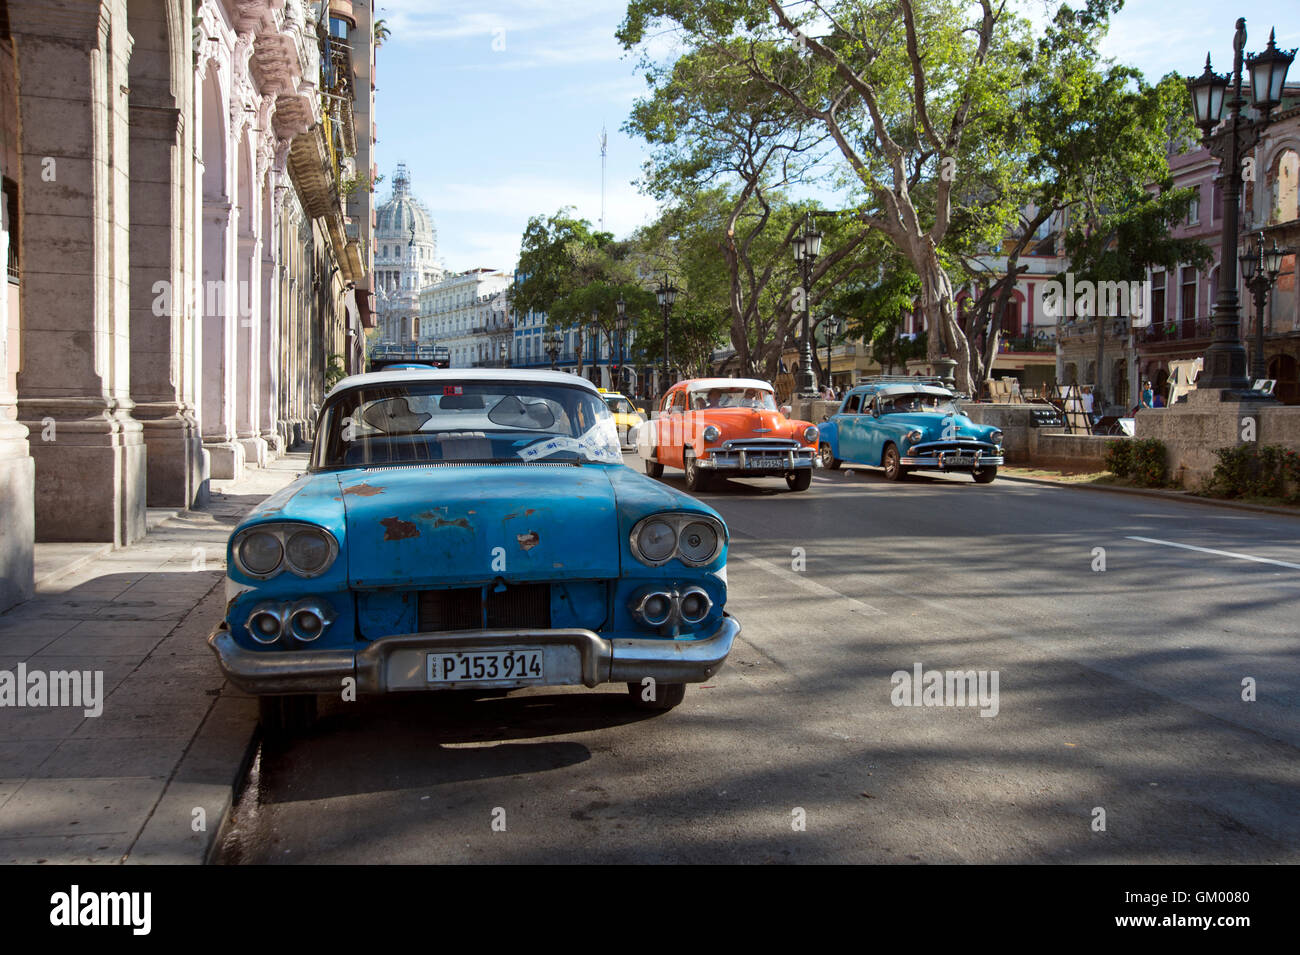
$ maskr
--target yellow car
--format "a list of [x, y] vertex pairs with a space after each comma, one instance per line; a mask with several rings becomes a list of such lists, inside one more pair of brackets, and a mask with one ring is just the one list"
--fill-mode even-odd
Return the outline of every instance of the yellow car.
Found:
[[629, 438], [631, 429], [644, 423], [644, 418], [628, 398], [620, 393], [600, 388], [598, 390], [611, 412], [618, 430], [621, 445], [625, 448], [631, 448], [635, 446]]

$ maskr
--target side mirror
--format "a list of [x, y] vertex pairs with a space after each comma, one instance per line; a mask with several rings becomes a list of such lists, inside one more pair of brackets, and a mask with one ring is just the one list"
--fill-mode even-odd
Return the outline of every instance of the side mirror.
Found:
[[873, 418], [880, 418], [880, 412], [878, 404], [872, 401], [870, 412]]
[[830, 414], [824, 414], [821, 418], [821, 422], [825, 422], [830, 420]]

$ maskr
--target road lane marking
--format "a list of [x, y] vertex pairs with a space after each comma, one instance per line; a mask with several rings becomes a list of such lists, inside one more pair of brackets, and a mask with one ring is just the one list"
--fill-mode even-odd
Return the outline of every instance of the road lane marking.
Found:
[[1300, 564], [1226, 551], [1207, 548], [1175, 542], [1136, 536], [1128, 536], [1126, 539], [1156, 544], [1249, 561], [1270, 564], [1300, 570]]
[[786, 580], [801, 588], [825, 598], [843, 600], [862, 608], [871, 614], [884, 615], [885, 611], [812, 580], [801, 574], [764, 559], [756, 557], [731, 555], [732, 559], [752, 564], [768, 573]]

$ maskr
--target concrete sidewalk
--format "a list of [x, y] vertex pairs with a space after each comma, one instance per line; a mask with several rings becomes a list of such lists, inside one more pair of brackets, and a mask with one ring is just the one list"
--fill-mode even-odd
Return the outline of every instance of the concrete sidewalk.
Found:
[[[306, 453], [290, 453], [237, 482], [214, 481], [209, 505], [161, 519], [139, 544], [106, 552], [95, 545], [59, 545], [93, 549], [79, 555], [53, 554], [71, 569], [47, 571], [34, 598], [0, 615], [0, 863], [202, 863], [225, 815], [256, 724], [256, 702], [226, 684], [205, 638], [224, 614], [224, 549], [231, 529], [252, 506], [294, 479], [306, 467]], [[52, 676], [46, 700], [34, 697], [45, 675], [59, 671], [102, 672], [101, 714], [87, 717], [86, 705], [55, 705]], [[20, 667], [28, 678], [17, 686]]]

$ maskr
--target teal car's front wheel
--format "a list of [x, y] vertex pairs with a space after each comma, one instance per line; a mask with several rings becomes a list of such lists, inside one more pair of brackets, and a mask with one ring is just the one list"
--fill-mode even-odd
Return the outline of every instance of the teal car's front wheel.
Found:
[[659, 683], [644, 686], [640, 683], [628, 682], [627, 687], [630, 699], [637, 708], [658, 711], [665, 711], [673, 708], [683, 702], [687, 684], [673, 684]]
[[819, 450], [822, 467], [831, 470], [839, 469], [842, 463], [840, 459], [834, 457], [829, 443], [823, 441]]
[[264, 738], [275, 741], [282, 741], [309, 730], [316, 720], [317, 710], [317, 697], [310, 695], [259, 695], [259, 720]]
[[908, 472], [901, 464], [900, 457], [897, 447], [893, 443], [886, 445], [882, 457], [882, 465], [886, 479], [892, 481], [901, 481]]
[[988, 466], [979, 468], [973, 470], [973, 478], [976, 483], [986, 484], [994, 481], [998, 470], [997, 466]]

